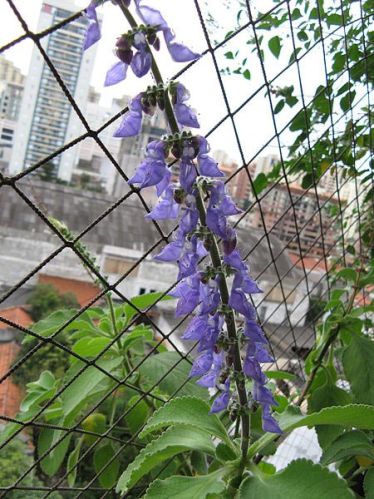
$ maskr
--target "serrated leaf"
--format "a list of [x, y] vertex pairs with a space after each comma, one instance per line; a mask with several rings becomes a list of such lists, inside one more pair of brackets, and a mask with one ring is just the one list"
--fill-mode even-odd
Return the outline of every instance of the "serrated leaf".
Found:
[[369, 437], [365, 433], [355, 430], [353, 431], [347, 432], [338, 437], [326, 450], [323, 454], [320, 460], [320, 463], [325, 466], [343, 459], [354, 456], [364, 456], [374, 460], [374, 446]]
[[279, 473], [271, 475], [264, 480], [255, 476], [245, 479], [239, 490], [239, 499], [259, 498], [264, 499], [299, 499], [303, 497], [310, 499], [331, 499], [332, 497], [342, 499], [353, 499], [354, 495], [344, 480], [338, 477], [338, 475], [319, 465], [307, 460], [302, 459], [294, 461], [285, 469]]
[[343, 366], [346, 377], [349, 382], [356, 401], [360, 403], [365, 403], [374, 405], [374, 342], [366, 337], [355, 334], [353, 334], [351, 342], [345, 350], [343, 354]]
[[98, 479], [101, 486], [107, 489], [111, 488], [115, 485], [118, 476], [120, 463], [118, 457], [114, 457], [115, 451], [111, 443], [107, 443], [97, 448], [96, 448], [93, 459], [94, 463], [95, 471], [98, 476]]
[[273, 55], [277, 58], [279, 57], [281, 50], [281, 42], [279, 36], [275, 36], [271, 38], [268, 43], [269, 48]]
[[225, 488], [225, 483], [221, 480], [225, 473], [225, 469], [221, 469], [208, 475], [189, 477], [175, 476], [168, 478], [165, 480], [157, 480], [151, 484], [146, 493], [143, 499], [204, 499], [211, 494], [219, 494], [220, 497]]
[[186, 359], [181, 359], [179, 353], [167, 351], [149, 357], [139, 366], [138, 371], [142, 377], [147, 378], [152, 385], [158, 382], [158, 388], [163, 392], [172, 396], [176, 391], [180, 395], [186, 395], [195, 396], [207, 400], [209, 396], [208, 391], [200, 386], [193, 380], [189, 380], [189, 374], [191, 367], [190, 363]]
[[363, 485], [365, 493], [365, 499], [374, 499], [374, 468], [372, 468], [367, 471], [365, 476]]
[[209, 434], [204, 430], [186, 425], [174, 427], [168, 429], [156, 439], [152, 441], [140, 452], [132, 463], [127, 468], [121, 476], [118, 482], [116, 491], [124, 493], [137, 483], [141, 478], [152, 470], [155, 466], [176, 455], [189, 450], [199, 450], [213, 456], [215, 452], [215, 447]]
[[[374, 418], [374, 406], [358, 404], [351, 404], [346, 406], [336, 407], [328, 407], [316, 413], [305, 415], [301, 414], [300, 410], [294, 407], [290, 407], [277, 418], [281, 429], [285, 432], [289, 432], [296, 428], [304, 426], [329, 425], [340, 425], [344, 427], [360, 429], [372, 429]], [[276, 438], [276, 435], [269, 434], [265, 434], [250, 446], [249, 453], [250, 457], [254, 455]]]
[[219, 438], [224, 441], [232, 443], [223, 424], [217, 416], [209, 413], [210, 407], [208, 403], [196, 397], [181, 397], [173, 399], [155, 412], [150, 418], [147, 424], [141, 433], [140, 438], [158, 430], [173, 425], [190, 425], [201, 429]]

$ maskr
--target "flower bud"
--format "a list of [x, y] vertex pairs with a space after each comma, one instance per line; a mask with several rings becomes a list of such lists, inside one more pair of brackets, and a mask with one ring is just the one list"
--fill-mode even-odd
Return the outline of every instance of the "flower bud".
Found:
[[130, 64], [132, 60], [133, 54], [133, 53], [131, 49], [131, 45], [127, 36], [128, 35], [123, 35], [117, 39], [115, 53], [118, 58], [123, 62], [127, 64]]

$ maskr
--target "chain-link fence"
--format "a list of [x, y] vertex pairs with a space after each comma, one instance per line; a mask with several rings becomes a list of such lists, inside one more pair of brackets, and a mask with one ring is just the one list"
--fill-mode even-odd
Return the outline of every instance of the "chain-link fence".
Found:
[[[4, 427], [0, 453], [10, 473], [4, 473], [0, 497], [17, 497], [25, 493], [33, 497], [116, 497], [114, 480], [145, 444], [138, 437], [149, 415], [173, 396], [191, 394], [206, 397], [187, 375], [196, 349], [180, 337], [189, 318], [174, 319], [175, 302], [164, 299], [176, 283], [175, 266], [152, 262], [152, 258], [173, 236], [177, 227], [145, 219], [155, 202], [150, 193], [126, 184], [131, 175], [129, 154], [112, 153], [107, 132], [128, 110], [126, 106], [95, 130], [75, 99], [75, 88], [49, 44], [52, 35], [71, 25], [82, 32], [87, 24], [84, 12], [67, 13], [63, 19], [40, 32], [32, 32], [14, 0], [5, 1], [25, 33], [0, 48], [5, 55], [22, 42], [33, 41], [42, 65], [85, 131], [16, 173], [1, 173], [1, 228], [3, 268], [1, 306], [1, 420]], [[195, 10], [191, 28], [206, 47], [197, 61], [192, 62], [167, 79], [195, 82], [202, 73], [209, 82], [214, 78], [214, 89], [201, 83], [200, 92], [215, 109], [203, 135], [212, 140], [221, 133], [237, 152], [237, 164], [222, 156], [216, 158], [226, 173], [226, 187], [243, 211], [233, 219], [238, 232], [238, 248], [264, 292], [254, 303], [275, 360], [266, 367], [271, 372], [287, 371], [286, 380], [273, 377], [279, 391], [287, 396], [304, 386], [304, 360], [314, 343], [317, 323], [325, 313], [324, 305], [331, 293], [330, 269], [348, 265], [354, 251], [364, 253], [360, 222], [372, 212], [372, 203], [362, 203], [372, 184], [360, 182], [370, 163], [372, 149], [370, 92], [373, 73], [370, 2], [359, 1], [328, 6], [320, 2], [284, 1], [270, 3], [267, 12], [259, 2], [231, 2], [220, 4], [196, 0], [187, 7]], [[116, 187], [110, 194], [56, 180], [56, 166], [63, 155], [89, 141], [107, 159]], [[40, 284], [57, 286], [60, 292], [74, 291], [80, 307], [55, 306], [55, 311], [36, 323], [29, 312], [35, 309], [35, 300], [26, 301]], [[141, 497], [147, 485], [141, 484], [129, 491], [128, 497]], [[171, 462], [154, 472], [154, 477], [163, 475], [175, 464]], [[53, 175], [43, 179], [47, 165], [52, 165]], [[43, 294], [41, 307], [48, 300]]]

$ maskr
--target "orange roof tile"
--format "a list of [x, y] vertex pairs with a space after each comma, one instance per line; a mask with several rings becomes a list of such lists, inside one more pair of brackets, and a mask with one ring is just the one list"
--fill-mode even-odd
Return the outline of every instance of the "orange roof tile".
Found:
[[70, 292], [74, 294], [80, 306], [84, 306], [92, 300], [100, 291], [99, 287], [92, 283], [73, 279], [47, 275], [41, 274], [39, 277], [39, 283], [50, 284], [56, 288], [62, 294]]
[[[33, 321], [29, 314], [28, 314], [24, 308], [18, 306], [16, 307], [11, 307], [3, 309], [0, 309], [0, 316], [19, 325], [23, 327], [28, 327]], [[0, 329], [5, 329], [9, 327], [8, 325], [0, 320]]]
[[[18, 411], [21, 399], [21, 391], [19, 387], [13, 383], [10, 377], [8, 377], [0, 383], [0, 415], [8, 417], [14, 417]], [[16, 357], [20, 347], [14, 342], [0, 344], [0, 376], [1, 378], [8, 373]]]

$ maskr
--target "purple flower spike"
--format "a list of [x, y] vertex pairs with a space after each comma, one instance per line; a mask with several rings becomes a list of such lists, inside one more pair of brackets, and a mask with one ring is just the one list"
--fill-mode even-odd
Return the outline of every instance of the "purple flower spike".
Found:
[[253, 385], [253, 399], [262, 405], [278, 405], [273, 396], [271, 391], [262, 384], [255, 381]]
[[104, 86], [110, 86], [118, 83], [126, 78], [128, 67], [129, 66], [121, 61], [111, 67], [107, 73], [105, 79]]
[[211, 408], [210, 413], [216, 413], [226, 409], [228, 405], [230, 398], [230, 382], [228, 379], [225, 383], [225, 389], [214, 401]]
[[136, 0], [136, 11], [137, 13], [144, 23], [153, 26], [158, 27], [161, 29], [167, 29], [168, 25], [159, 11], [146, 5], [142, 5], [142, 0]]
[[139, 134], [141, 130], [142, 120], [142, 107], [141, 105], [142, 93], [139, 93], [135, 98], [131, 100], [129, 107], [129, 112], [125, 114], [125, 115], [118, 129], [114, 132], [114, 137], [127, 137], [134, 136]]
[[193, 318], [190, 322], [181, 339], [188, 340], [200, 340], [202, 337], [207, 327], [208, 323], [208, 315], [198, 316]]
[[174, 105], [174, 110], [178, 123], [182, 125], [194, 128], [199, 128], [200, 126], [196, 115], [192, 109], [184, 103], [189, 99], [189, 93], [185, 87], [180, 83], [178, 82], [176, 92], [176, 102]]
[[266, 378], [261, 369], [261, 368], [260, 364], [253, 358], [247, 356], [244, 362], [243, 366], [243, 370], [246, 376], [250, 377], [251, 378], [259, 383], [263, 384], [266, 382]]
[[101, 38], [100, 27], [97, 16], [96, 9], [96, 4], [95, 0], [92, 0], [86, 10], [86, 15], [90, 22], [86, 35], [84, 46], [84, 51], [90, 47], [94, 44]]
[[269, 432], [273, 433], [282, 434], [282, 431], [278, 424], [276, 420], [272, 417], [269, 405], [264, 405], [262, 409], [262, 426], [263, 430]]

